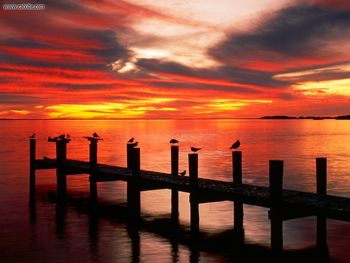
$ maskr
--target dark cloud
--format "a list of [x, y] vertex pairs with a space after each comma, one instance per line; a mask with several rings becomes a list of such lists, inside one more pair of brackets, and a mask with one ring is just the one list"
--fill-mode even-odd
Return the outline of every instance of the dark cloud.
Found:
[[23, 105], [26, 104], [30, 104], [37, 103], [39, 98], [32, 96], [16, 95], [3, 93], [0, 93], [0, 104], [8, 104], [12, 105], [15, 104], [19, 104]]
[[[280, 88], [287, 87], [288, 83], [285, 81], [277, 80], [273, 78], [274, 73], [228, 66], [224, 66], [213, 69], [198, 69], [190, 68], [180, 64], [172, 62], [164, 62], [153, 59], [142, 59], [138, 61], [137, 66], [141, 68], [144, 73], [145, 71], [152, 72], [160, 72], [184, 76], [202, 78], [216, 80], [224, 80], [230, 82], [251, 85], [255, 85], [261, 87]], [[174, 87], [179, 86], [183, 87], [188, 86], [192, 86], [202, 87], [208, 89], [229, 90], [237, 92], [242, 92], [253, 93], [257, 91], [251, 89], [239, 87], [229, 87], [218, 84], [186, 83], [183, 82], [180, 84], [175, 83], [171, 84], [152, 83], [152, 85], [160, 86], [165, 85], [173, 86]]]
[[[172, 62], [166, 62], [155, 59], [141, 59], [137, 61], [137, 66], [143, 69], [143, 70], [157, 72], [162, 72], [167, 73], [194, 77], [199, 75], [199, 71], [192, 68], [187, 67], [178, 63]], [[205, 71], [210, 75], [208, 76], [213, 75], [210, 71]]]
[[328, 9], [317, 6], [307, 5], [300, 5], [287, 8], [280, 11], [274, 16], [261, 23], [255, 30], [241, 34], [234, 34], [209, 52], [212, 56], [221, 61], [227, 61], [245, 58], [273, 60], [281, 58], [275, 55], [282, 55], [286, 57], [291, 57], [308, 55], [320, 51], [323, 44], [327, 41], [333, 41], [336, 46], [336, 38], [341, 39], [350, 35], [350, 10], [344, 10]]
[[126, 59], [130, 56], [128, 49], [121, 45], [118, 40], [115, 32], [111, 30], [86, 30], [78, 32], [82, 35], [81, 36], [87, 39], [95, 39], [105, 47], [102, 49], [91, 49], [86, 51], [93, 54], [100, 58], [102, 58], [106, 63], [110, 63], [115, 61], [119, 59]]

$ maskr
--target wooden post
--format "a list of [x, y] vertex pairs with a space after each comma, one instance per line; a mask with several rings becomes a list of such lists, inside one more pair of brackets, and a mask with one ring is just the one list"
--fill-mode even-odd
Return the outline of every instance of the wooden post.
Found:
[[56, 158], [57, 168], [56, 172], [57, 180], [57, 193], [60, 198], [65, 197], [66, 193], [67, 182], [66, 181], [66, 175], [64, 171], [64, 163], [67, 157], [67, 146], [68, 140], [64, 139], [60, 139], [56, 141]]
[[29, 140], [30, 144], [30, 163], [29, 161], [30, 167], [30, 178], [29, 187], [30, 185], [29, 193], [30, 197], [29, 195], [30, 206], [31, 206], [35, 205], [36, 189], [36, 172], [35, 168], [36, 152], [36, 139], [32, 138]]
[[[242, 152], [240, 151], [233, 151], [232, 154], [232, 167], [233, 183], [238, 185], [242, 184]], [[243, 234], [243, 218], [244, 214], [243, 207], [243, 203], [239, 201], [234, 201], [234, 228], [235, 232], [237, 232]]]
[[[326, 197], [327, 193], [327, 158], [319, 157], [320, 158], [316, 158], [316, 174], [317, 194], [322, 198]], [[316, 246], [320, 251], [328, 253], [327, 236], [327, 220], [326, 216], [322, 214], [318, 214], [317, 217]]]
[[275, 207], [272, 207], [270, 211], [271, 234], [271, 249], [275, 252], [279, 253], [283, 251], [283, 223], [282, 216], [279, 209]]
[[283, 161], [277, 160], [270, 160], [269, 165], [269, 185], [270, 189], [271, 209], [270, 213], [271, 231], [271, 249], [278, 253], [283, 252], [283, 222], [281, 212], [281, 208], [280, 206], [282, 198], [283, 176]]
[[283, 177], [283, 161], [279, 160], [270, 160], [269, 163], [269, 182], [270, 198], [272, 203], [280, 202], [282, 197]]
[[129, 214], [130, 218], [133, 222], [138, 223], [140, 219], [141, 214], [140, 191], [139, 180], [140, 182], [140, 148], [132, 148], [131, 153], [132, 159], [131, 157], [132, 162], [131, 165], [132, 175], [130, 179], [128, 180], [127, 191], [127, 202]]
[[196, 235], [199, 231], [199, 213], [198, 192], [198, 156], [196, 153], [192, 153], [188, 155], [189, 159], [189, 166], [190, 188], [190, 220], [191, 232]]
[[232, 154], [232, 166], [233, 182], [236, 184], [242, 184], [242, 152], [240, 151], [233, 151]]
[[320, 196], [325, 197], [327, 193], [327, 158], [319, 157], [320, 158], [316, 158], [316, 171], [317, 189], [317, 194]]
[[[174, 177], [178, 177], [179, 171], [178, 169], [179, 165], [179, 147], [176, 145], [172, 145], [171, 148], [171, 175]], [[179, 206], [178, 191], [172, 188], [171, 193], [171, 217], [174, 223], [178, 223], [179, 217], [179, 213], [178, 208]]]
[[130, 169], [131, 169], [132, 163], [132, 156], [133, 148], [134, 148], [132, 144], [131, 143], [127, 143], [127, 168]]
[[90, 198], [93, 203], [97, 202], [97, 185], [96, 178], [97, 158], [97, 146], [98, 140], [94, 138], [89, 139], [90, 142], [89, 147], [89, 153], [90, 171], [90, 175], [89, 179], [90, 183]]

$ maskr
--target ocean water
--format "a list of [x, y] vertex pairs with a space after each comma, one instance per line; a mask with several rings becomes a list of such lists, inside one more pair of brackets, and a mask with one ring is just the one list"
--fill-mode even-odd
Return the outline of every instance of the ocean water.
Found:
[[[170, 150], [169, 139], [176, 138], [180, 141], [180, 171], [188, 169], [187, 157], [191, 146], [201, 147], [199, 154], [199, 177], [228, 181], [232, 181], [230, 145], [240, 138], [243, 157], [243, 183], [268, 186], [268, 160], [284, 160], [284, 188], [311, 192], [315, 191], [315, 157], [328, 157], [328, 194], [350, 197], [350, 121], [324, 120], [250, 120], [123, 120], [117, 121], [85, 120], [1, 120], [0, 124], [2, 136], [0, 151], [0, 262], [231, 262], [244, 262], [258, 258], [270, 259], [270, 226], [267, 209], [244, 204], [244, 239], [239, 241], [231, 237], [233, 221], [232, 202], [219, 202], [200, 205], [200, 224], [203, 240], [194, 240], [188, 237], [189, 219], [189, 196], [185, 193], [179, 193], [180, 230], [177, 235], [169, 224], [170, 210], [170, 190], [147, 191], [142, 193], [142, 214], [143, 224], [136, 231], [125, 216], [126, 184], [119, 182], [98, 183], [99, 211], [93, 215], [88, 207], [89, 184], [87, 175], [68, 177], [68, 202], [62, 206], [56, 203], [55, 196], [56, 182], [55, 171], [37, 171], [37, 198], [35, 207], [29, 208], [29, 148], [28, 137], [35, 131], [37, 140], [37, 158], [55, 157], [55, 145], [47, 142], [47, 137], [70, 133], [72, 140], [68, 145], [68, 158], [88, 160], [88, 142], [83, 137], [96, 132], [104, 139], [98, 143], [98, 162], [122, 166], [126, 164], [125, 152], [127, 139], [135, 136], [141, 149], [141, 169], [170, 172]], [[328, 256], [320, 256], [315, 252], [316, 236], [316, 217], [307, 217], [283, 222], [284, 247], [287, 258], [312, 260], [314, 256], [328, 262], [347, 262], [350, 257], [350, 223], [327, 219]]]

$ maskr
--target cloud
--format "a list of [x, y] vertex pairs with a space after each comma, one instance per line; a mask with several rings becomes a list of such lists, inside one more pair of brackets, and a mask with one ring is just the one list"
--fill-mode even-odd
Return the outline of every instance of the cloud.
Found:
[[[228, 64], [241, 65], [244, 67], [247, 62], [257, 62], [261, 61], [274, 63], [278, 62], [280, 65], [280, 70], [287, 67], [293, 68], [293, 64], [283, 64], [289, 62], [289, 59], [296, 58], [322, 58], [335, 52], [348, 53], [342, 46], [345, 40], [348, 44], [350, 33], [350, 10], [329, 9], [322, 6], [310, 5], [305, 4], [301, 5], [288, 7], [277, 12], [261, 22], [251, 31], [243, 33], [233, 33], [224, 41], [209, 51], [210, 55], [216, 59], [224, 62]], [[333, 46], [339, 44], [336, 51]]]

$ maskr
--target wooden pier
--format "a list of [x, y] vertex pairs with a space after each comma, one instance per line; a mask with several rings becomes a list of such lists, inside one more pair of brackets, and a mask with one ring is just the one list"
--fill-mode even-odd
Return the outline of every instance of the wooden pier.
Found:
[[215, 180], [199, 178], [198, 173], [198, 154], [192, 153], [188, 155], [189, 169], [189, 176], [179, 176], [178, 170], [179, 158], [179, 145], [171, 145], [170, 149], [171, 155], [170, 173], [141, 170], [140, 157], [140, 148], [135, 147], [130, 143], [126, 144], [127, 154], [127, 167], [121, 167], [98, 163], [97, 152], [99, 138], [91, 137], [86, 137], [89, 142], [89, 162], [67, 159], [67, 145], [71, 139], [57, 137], [53, 141], [56, 145], [56, 158], [50, 158], [36, 159], [36, 139], [30, 138], [30, 200], [32, 205], [35, 198], [36, 170], [47, 169], [56, 169], [57, 185], [57, 194], [60, 199], [64, 199], [66, 195], [67, 177], [82, 174], [89, 174], [91, 204], [98, 205], [98, 182], [117, 181], [127, 181], [127, 204], [129, 220], [136, 223], [140, 220], [141, 214], [140, 192], [161, 189], [171, 189], [171, 216], [174, 224], [178, 224], [179, 213], [178, 208], [178, 191], [189, 192], [190, 212], [190, 226], [192, 234], [196, 235], [199, 231], [199, 204], [203, 203], [223, 201], [234, 201], [234, 230], [243, 231], [243, 204], [249, 204], [269, 208], [269, 217], [271, 225], [271, 248], [279, 252], [283, 251], [283, 221], [308, 216], [317, 216], [317, 229], [316, 246], [323, 250], [327, 250], [326, 218], [332, 218], [346, 221], [350, 221], [350, 198], [327, 195], [327, 158], [316, 158], [316, 170], [317, 192], [313, 193], [295, 191], [283, 189], [283, 160], [270, 160], [269, 165], [269, 187], [251, 185], [242, 183], [242, 153], [238, 151], [232, 151], [232, 182], [226, 182]]

